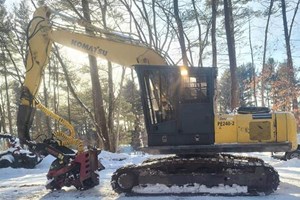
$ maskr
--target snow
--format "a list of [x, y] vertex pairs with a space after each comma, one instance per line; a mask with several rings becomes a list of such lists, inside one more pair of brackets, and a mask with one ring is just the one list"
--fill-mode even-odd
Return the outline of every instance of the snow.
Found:
[[[172, 195], [164, 194], [166, 195], [146, 196], [141, 195], [137, 196], [126, 196], [123, 194], [119, 195], [113, 191], [110, 185], [110, 180], [114, 171], [118, 168], [128, 164], [138, 164], [149, 158], [158, 157], [140, 153], [134, 153], [130, 154], [120, 153], [113, 153], [102, 151], [98, 158], [107, 169], [100, 171], [100, 185], [85, 191], [79, 191], [74, 188], [76, 187], [65, 187], [60, 191], [51, 191], [46, 189], [45, 186], [47, 182], [46, 175], [51, 163], [55, 159], [48, 155], [41, 163], [37, 165], [35, 169], [25, 169], [21, 168], [17, 169], [10, 168], [0, 169], [0, 199], [11, 200], [39, 199], [48, 200], [62, 199], [66, 200], [77, 199], [85, 199], [92, 200], [96, 199], [115, 200], [174, 200], [195, 200], [200, 198], [196, 195], [187, 195], [177, 194]], [[201, 196], [201, 200], [227, 200], [231, 199], [242, 200], [300, 200], [300, 160], [296, 159], [287, 161], [282, 161], [271, 158], [270, 153], [252, 153], [250, 154], [242, 154], [245, 155], [261, 158], [274, 167], [279, 172], [281, 181], [278, 190], [273, 194], [266, 196], [254, 196], [256, 197], [240, 196], [233, 197], [225, 196]], [[195, 188], [205, 192], [211, 192], [207, 190], [214, 192], [222, 192], [226, 191], [230, 193], [232, 192], [245, 190], [245, 188], [235, 185], [231, 187], [225, 186], [220, 186], [216, 188], [208, 188], [199, 185]], [[167, 187], [160, 185], [152, 185], [151, 187], [147, 187], [146, 192], [153, 191], [166, 191]], [[169, 188], [176, 194], [180, 188], [174, 187]], [[187, 191], [191, 190], [187, 185], [184, 189]], [[141, 188], [136, 187], [135, 190], [140, 190]]]
[[[0, 160], [6, 160], [10, 161], [11, 164], [14, 160], [13, 156], [8, 154], [7, 155], [1, 156]], [[1, 152], [0, 151], [0, 153], [1, 153]]]
[[177, 194], [181, 192], [184, 193], [189, 193], [193, 194], [200, 193], [207, 193], [212, 194], [210, 193], [217, 194], [232, 194], [245, 193], [248, 191], [246, 186], [239, 186], [234, 184], [233, 186], [228, 186], [220, 185], [217, 187], [208, 188], [204, 185], [194, 184], [192, 188], [190, 185], [185, 185], [180, 187], [178, 186], [174, 186], [168, 187], [164, 185], [158, 184], [153, 185], [148, 184], [146, 188], [140, 187], [142, 186], [137, 186], [133, 188], [133, 191], [139, 193], [149, 194], [153, 193], [168, 194], [172, 193], [173, 194]]

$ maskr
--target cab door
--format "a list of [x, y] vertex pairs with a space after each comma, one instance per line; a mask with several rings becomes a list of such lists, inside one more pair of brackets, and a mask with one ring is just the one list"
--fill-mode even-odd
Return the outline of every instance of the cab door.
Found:
[[213, 74], [210, 68], [189, 67], [187, 75], [181, 77], [181, 91], [179, 107], [179, 111], [180, 115], [179, 118], [180, 122], [179, 133], [187, 138], [186, 144], [214, 144], [214, 112], [213, 108], [214, 86]]

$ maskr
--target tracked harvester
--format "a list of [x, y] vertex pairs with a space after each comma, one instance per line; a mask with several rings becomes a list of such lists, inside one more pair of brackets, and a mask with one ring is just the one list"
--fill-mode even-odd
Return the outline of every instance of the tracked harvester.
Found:
[[[146, 188], [150, 185], [161, 184], [169, 188], [174, 186], [184, 188], [198, 186], [210, 188], [221, 185], [231, 187], [238, 186], [246, 189], [236, 192], [246, 194], [271, 193], [276, 190], [279, 183], [278, 173], [270, 166], [259, 159], [229, 155], [223, 152], [291, 152], [297, 149], [296, 124], [294, 117], [291, 113], [276, 113], [264, 108], [240, 108], [237, 113], [220, 115], [214, 113], [216, 69], [200, 67], [183, 67], [168, 65], [163, 55], [140, 41], [95, 27], [83, 19], [75, 19], [53, 10], [46, 6], [42, 6], [36, 10], [28, 26], [27, 39], [26, 73], [22, 89], [17, 119], [18, 133], [21, 142], [29, 144], [33, 150], [53, 155], [58, 159], [52, 163], [47, 178], [52, 181], [47, 187], [51, 189], [59, 189], [64, 186], [74, 186], [79, 189], [87, 189], [99, 184], [97, 170], [103, 169], [97, 159], [98, 150], [85, 148], [82, 141], [76, 137], [74, 127], [67, 121], [42, 105], [37, 99], [40, 84], [51, 53], [53, 43], [57, 43], [100, 58], [125, 66], [134, 66], [139, 79], [142, 101], [148, 138], [148, 146], [143, 151], [155, 154], [175, 154], [176, 156], [146, 161], [140, 165], [120, 168], [113, 174], [111, 183], [116, 192], [134, 193], [139, 188]], [[56, 120], [68, 130], [67, 132], [55, 131], [52, 137], [40, 144], [31, 141], [30, 131], [36, 109], [40, 109], [45, 114]], [[52, 20], [52, 14], [58, 15], [65, 20], [95, 31], [95, 35], [89, 35], [69, 28]], [[75, 154], [70, 148], [67, 152], [61, 150], [74, 147], [78, 150]]]
[[[218, 115], [214, 113], [215, 84], [216, 68], [136, 65], [135, 68], [138, 76], [142, 94], [142, 100], [148, 138], [148, 147], [143, 148], [144, 151], [154, 154], [176, 154], [176, 156], [147, 160], [141, 164], [126, 166], [117, 170], [112, 176], [112, 186], [117, 193], [147, 193], [149, 187], [157, 184], [165, 186], [169, 189], [163, 191], [167, 193], [174, 193], [174, 186], [182, 192], [210, 193], [210, 189], [221, 185], [230, 188], [239, 186], [240, 189], [231, 191], [230, 195], [246, 195], [269, 194], [275, 191], [279, 184], [279, 176], [275, 169], [260, 159], [256, 158], [228, 155], [223, 152], [276, 152], [280, 151], [287, 152], [297, 147], [295, 119], [291, 113], [278, 113], [272, 112], [267, 108], [239, 108], [236, 114]], [[223, 194], [229, 194], [225, 190]], [[222, 194], [219, 190], [218, 194]]]

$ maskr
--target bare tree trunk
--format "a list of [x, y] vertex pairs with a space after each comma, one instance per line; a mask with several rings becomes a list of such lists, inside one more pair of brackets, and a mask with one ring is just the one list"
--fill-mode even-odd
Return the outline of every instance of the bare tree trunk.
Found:
[[108, 129], [111, 142], [110, 145], [111, 145], [111, 149], [109, 149], [113, 152], [116, 152], [116, 138], [114, 126], [114, 116], [115, 104], [114, 97], [113, 82], [113, 78], [112, 63], [108, 61], [107, 63], [108, 69]]
[[251, 32], [250, 19], [250, 15], [248, 15], [248, 21], [249, 27], [248, 25], [249, 33], [249, 43], [251, 55], [251, 59], [252, 75], [253, 73], [252, 77], [253, 89], [254, 105], [257, 106], [257, 102], [256, 87], [256, 75], [254, 62], [254, 58], [252, 42]]
[[[211, 3], [212, 15], [211, 34], [212, 52], [212, 67], [218, 68], [217, 67], [217, 51], [216, 34], [216, 27], [217, 9], [217, 0], [212, 0]], [[215, 88], [215, 90], [214, 95], [215, 93], [214, 100], [214, 110], [215, 112], [219, 109], [217, 109], [218, 93], [217, 82], [217, 78], [215, 78], [214, 82]]]
[[5, 57], [4, 51], [2, 51], [3, 57], [3, 64], [5, 72], [4, 76], [5, 80], [5, 84], [6, 96], [7, 110], [9, 125], [9, 131], [11, 135], [13, 133], [12, 126], [12, 119], [10, 107], [11, 107], [9, 93], [8, 94], [9, 85], [8, 87], [7, 71], [8, 73], [5, 61], [6, 58]]
[[69, 87], [67, 87], [67, 101], [68, 115], [68, 120], [70, 124], [71, 122], [71, 109], [70, 100], [70, 96]]
[[[118, 101], [116, 101], [118, 105], [116, 106], [120, 107], [120, 95], [122, 94], [123, 90], [123, 86], [125, 74], [126, 69], [125, 68], [125, 67], [122, 68], [122, 72], [120, 84], [120, 89], [119, 94], [116, 100]], [[120, 108], [119, 110], [116, 114], [117, 121], [116, 119], [117, 125], [116, 137], [115, 140], [116, 138], [115, 144], [117, 148], [119, 144], [120, 128]]]
[[5, 116], [2, 110], [2, 106], [0, 103], [0, 133], [6, 133], [5, 118]]
[[288, 33], [289, 37], [290, 38], [293, 26], [295, 19], [296, 16], [299, 8], [300, 0], [298, 0], [298, 1], [295, 8], [293, 17], [290, 25], [289, 34]]
[[217, 68], [217, 53], [216, 36], [216, 25], [217, 9], [217, 0], [212, 0], [212, 6], [211, 4], [212, 8], [212, 22], [211, 35], [212, 51], [212, 66]]
[[182, 55], [183, 65], [188, 66], [188, 59], [186, 51], [186, 47], [184, 37], [184, 32], [182, 22], [180, 17], [179, 14], [178, 0], [173, 0], [174, 5], [174, 15], [176, 20], [178, 31], [178, 37], [180, 45]]
[[[77, 101], [82, 108], [86, 111], [93, 123], [97, 131], [101, 129], [97, 123], [97, 122], [91, 111], [87, 108], [77, 95], [75, 91], [69, 78], [68, 72], [66, 67], [59, 54], [59, 53], [58, 49], [56, 45], [54, 45], [56, 51], [54, 52], [57, 57], [59, 62], [62, 67], [63, 71], [64, 71], [65, 79], [67, 83], [69, 90], [73, 96]], [[96, 132], [98, 137], [97, 145], [98, 143], [99, 145], [99, 138], [103, 141], [105, 141], [105, 139], [101, 132]]]
[[[0, 106], [0, 113], [1, 111], [0, 116], [1, 117], [0, 120], [1, 120], [0, 123], [1, 123], [0, 126], [1, 128], [2, 127], [2, 132], [7, 133], [6, 125], [5, 120], [5, 115], [6, 117], [5, 110], [4, 105], [5, 105], [3, 97], [2, 90], [0, 90], [0, 101], [1, 99]], [[0, 127], [0, 132], [1, 134], [1, 129]]]
[[[133, 112], [135, 118], [133, 124], [133, 131], [131, 131], [131, 145], [135, 151], [136, 149], [137, 151], [138, 147], [144, 146], [143, 145], [143, 143], [141, 139], [142, 138], [141, 123], [140, 117], [139, 113], [135, 111], [136, 112]], [[131, 96], [134, 96], [135, 87], [134, 82], [134, 74], [132, 69], [131, 72], [131, 79], [133, 84], [131, 86], [130, 90]]]
[[18, 68], [16, 63], [10, 50], [9, 49], [6, 44], [3, 44], [6, 52], [8, 53], [9, 58], [12, 63], [14, 67], [14, 70], [16, 73], [18, 80], [19, 83], [22, 84], [22, 81], [20, 73], [20, 69]]
[[[202, 50], [201, 52], [202, 44], [202, 39], [201, 34], [202, 36], [201, 24], [198, 17], [199, 17], [198, 14], [198, 12], [196, 8], [195, 0], [192, 0], [192, 3], [194, 11], [196, 14], [196, 22], [198, 30], [198, 35], [199, 51], [199, 55], [198, 66], [203, 67]], [[212, 3], [213, 5], [213, 2]], [[213, 17], [213, 14], [212, 15]]]
[[[58, 88], [59, 82], [58, 64], [55, 58], [55, 60], [52, 61], [54, 62], [53, 69], [54, 76], [53, 87], [53, 101], [54, 113], [58, 113], [59, 96], [59, 95], [58, 91], [59, 92]], [[56, 120], [53, 121], [54, 125], [56, 131], [58, 128], [58, 124]]]
[[[148, 16], [148, 12], [147, 12], [144, 0], [141, 0], [142, 5], [143, 9], [143, 13], [142, 11], [140, 12], [142, 15], [147, 25], [149, 38], [149, 44], [151, 47], [154, 46], [153, 37], [152, 28], [150, 24], [150, 21]], [[137, 2], [135, 1], [134, 1], [135, 3]]]
[[157, 51], [158, 49], [158, 45], [159, 39], [157, 31], [156, 20], [156, 13], [157, 13], [155, 9], [157, 7], [155, 6], [156, 0], [152, 0], [152, 10], [153, 20], [151, 21], [153, 21], [152, 25], [153, 23], [152, 27], [154, 34], [153, 32], [154, 36], [154, 46]]
[[36, 126], [34, 130], [33, 131], [34, 134], [33, 134], [31, 138], [33, 138], [33, 141], [35, 137], [36, 139], [38, 135], [37, 134], [43, 133], [43, 129], [42, 120], [41, 120], [44, 115], [39, 111], [37, 111], [35, 117], [35, 122]]
[[239, 105], [238, 100], [238, 86], [236, 70], [237, 69], [236, 56], [235, 47], [234, 28], [234, 23], [232, 13], [232, 5], [231, 0], [224, 0], [225, 23], [226, 34], [228, 50], [230, 66], [231, 82], [231, 110], [235, 109]]
[[[113, 79], [113, 74], [112, 63], [109, 61], [107, 61], [108, 73], [108, 113], [107, 120], [108, 130], [108, 134], [110, 138], [110, 151], [115, 152], [116, 150], [116, 136], [114, 130], [114, 113], [115, 103], [114, 98]], [[101, 11], [101, 16], [104, 29], [108, 29], [106, 20], [108, 4], [107, 0], [101, 0], [103, 1], [98, 0], [98, 3], [100, 7]]]
[[264, 49], [263, 52], [263, 60], [261, 78], [261, 100], [262, 106], [265, 106], [265, 100], [264, 96], [265, 90], [265, 85], [266, 73], [265, 75], [266, 69], [265, 70], [266, 60], [266, 51], [267, 47], [268, 31], [270, 19], [272, 11], [273, 5], [274, 0], [270, 0], [270, 4], [268, 14], [267, 23], [265, 29]]
[[[47, 107], [49, 107], [48, 102], [48, 96], [46, 84], [45, 78], [46, 80], [45, 76], [42, 77], [43, 81], [43, 87], [44, 101], [44, 105]], [[47, 131], [47, 135], [50, 139], [51, 135], [51, 131], [50, 120], [48, 116], [47, 115], [42, 117], [45, 118], [46, 125]]]
[[282, 13], [283, 21], [284, 32], [285, 38], [286, 48], [287, 60], [287, 64], [290, 82], [290, 87], [292, 99], [292, 107], [297, 119], [299, 118], [298, 107], [298, 103], [296, 90], [295, 86], [296, 86], [295, 74], [293, 65], [293, 61], [292, 56], [290, 44], [290, 37], [288, 29], [286, 13], [286, 7], [285, 0], [281, 0]]
[[[103, 141], [104, 149], [107, 150], [111, 150], [108, 132], [107, 124], [104, 107], [102, 93], [102, 91], [99, 79], [99, 75], [97, 65], [97, 61], [95, 57], [90, 55], [89, 54], [90, 71], [92, 83], [93, 97], [93, 101], [96, 121], [100, 128], [101, 129], [96, 131], [101, 132], [105, 140]], [[83, 13], [84, 17], [87, 21], [91, 22], [90, 15], [89, 4], [88, 0], [82, 0]], [[89, 35], [94, 35], [93, 31], [86, 28], [86, 33], [91, 34]], [[96, 128], [97, 129], [98, 125]], [[98, 144], [100, 143], [99, 141]]]

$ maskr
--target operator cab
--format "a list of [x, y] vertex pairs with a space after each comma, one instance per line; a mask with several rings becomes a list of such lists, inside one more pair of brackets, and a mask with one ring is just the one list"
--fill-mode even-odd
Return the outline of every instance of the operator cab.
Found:
[[196, 67], [162, 66], [136, 65], [135, 69], [137, 73], [140, 85], [142, 101], [146, 127], [148, 135], [148, 146], [168, 146], [191, 145], [207, 145], [214, 144], [214, 82], [216, 75], [216, 68]]

